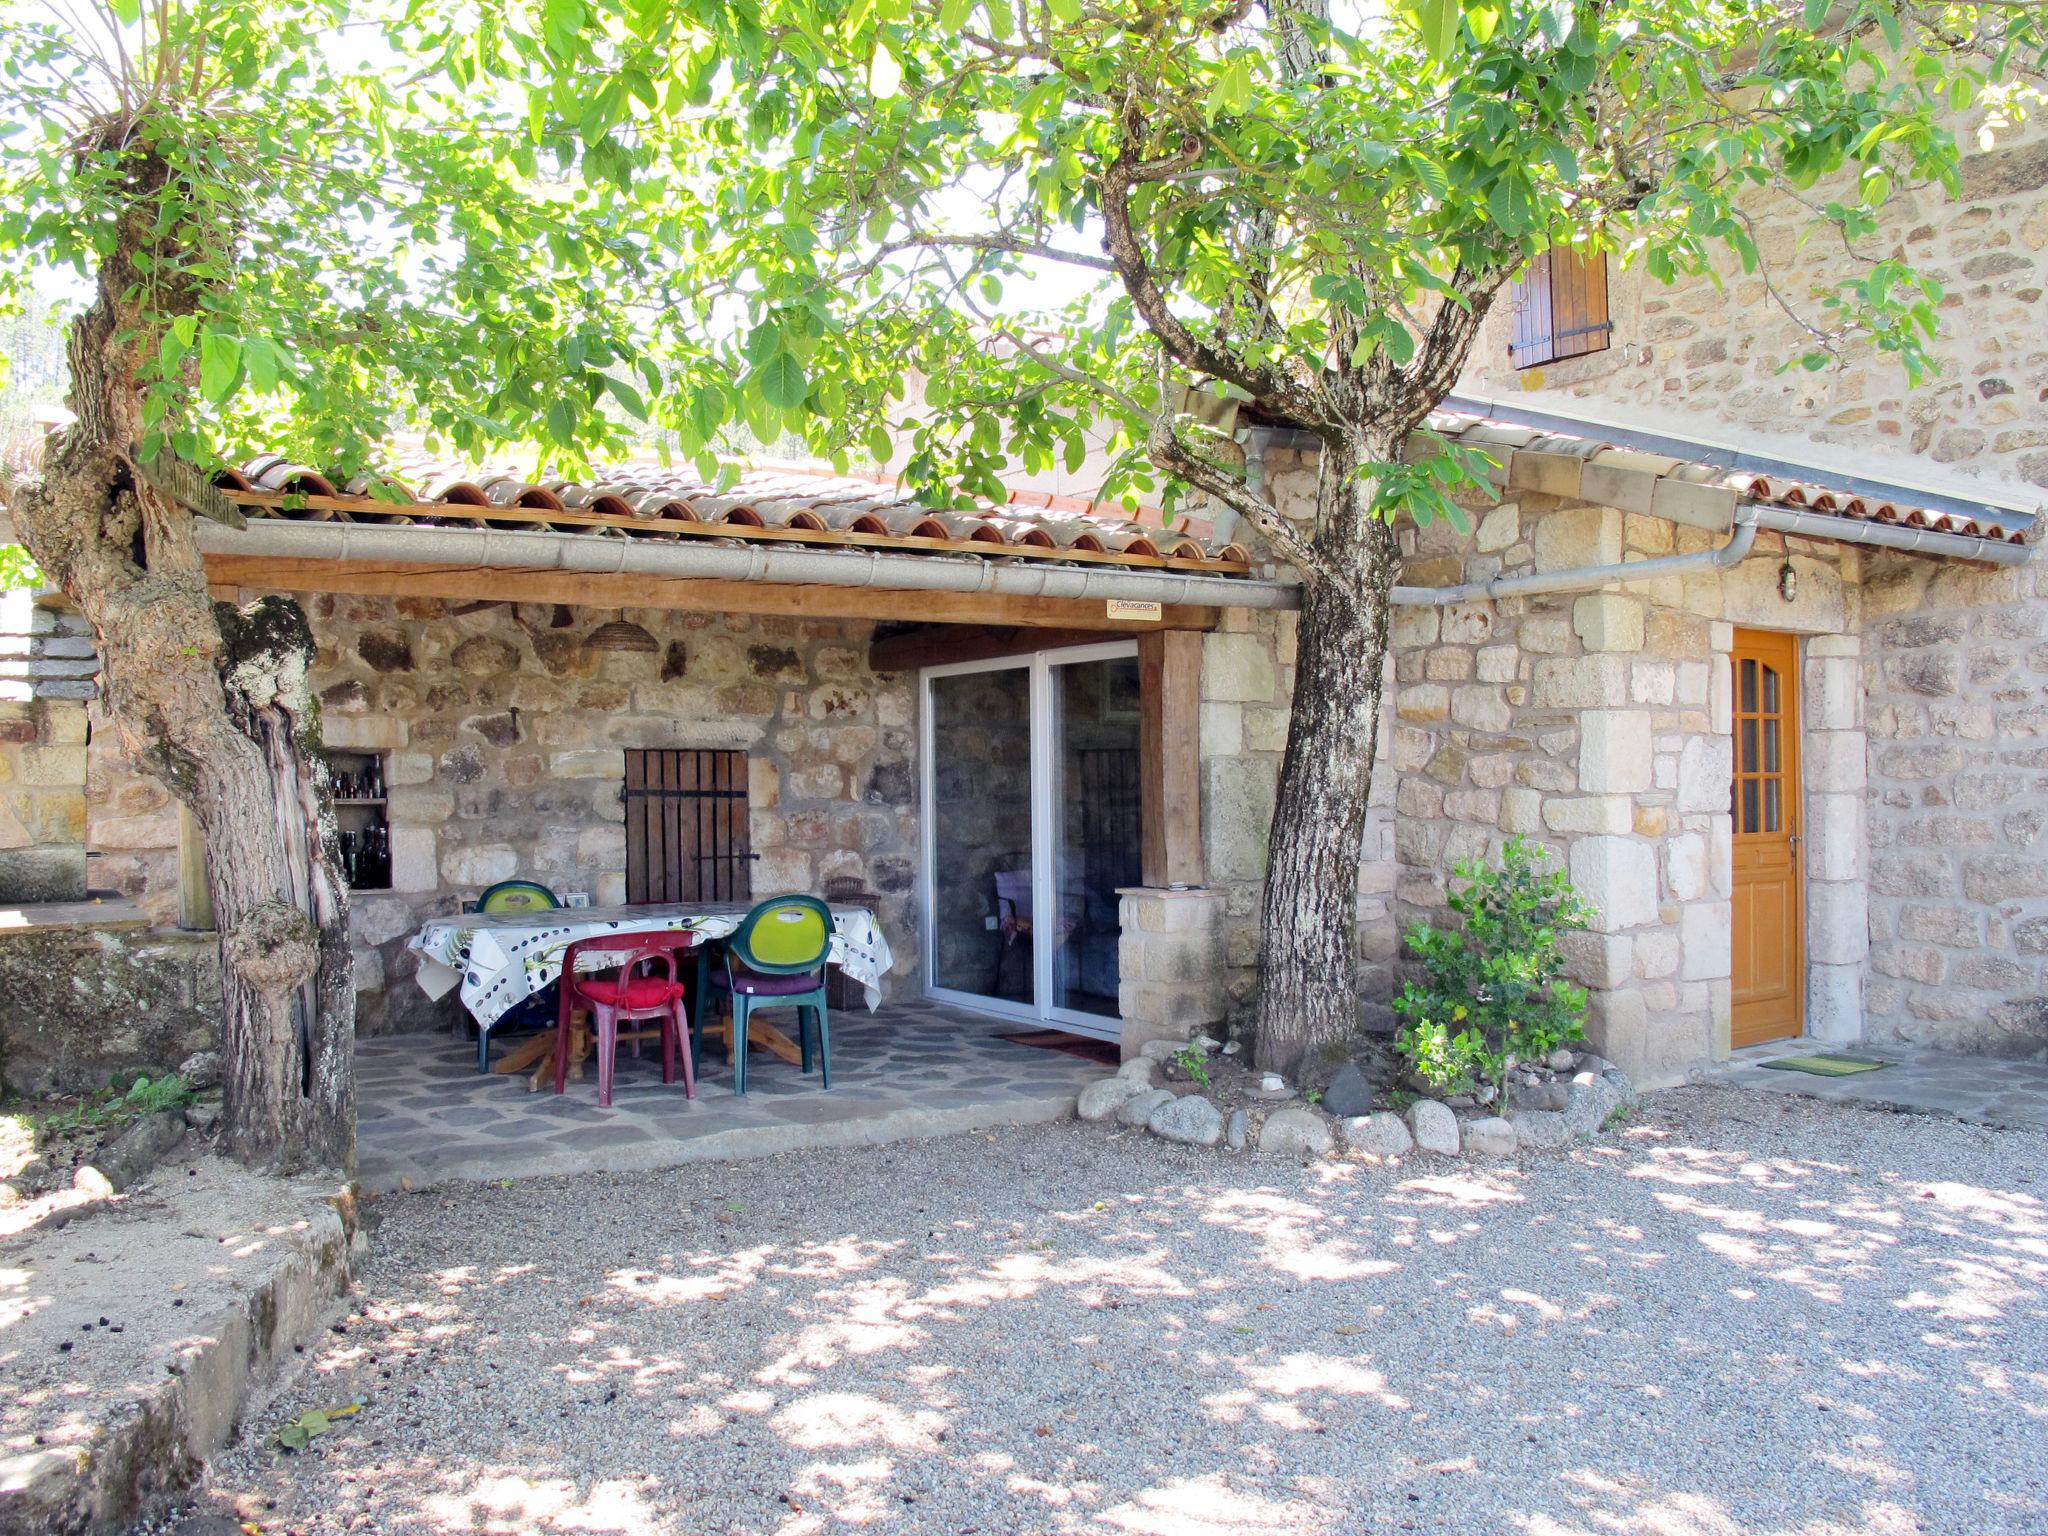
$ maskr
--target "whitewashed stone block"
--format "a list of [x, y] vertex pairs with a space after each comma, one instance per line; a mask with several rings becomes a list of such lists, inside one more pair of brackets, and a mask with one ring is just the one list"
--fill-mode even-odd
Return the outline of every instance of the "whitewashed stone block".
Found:
[[1579, 892], [1595, 909], [1592, 927], [1608, 933], [1657, 921], [1657, 877], [1655, 856], [1651, 844], [1631, 838], [1618, 836], [1591, 836], [1573, 843], [1569, 856], [1569, 876]]
[[1815, 881], [1808, 885], [1808, 959], [1812, 963], [1851, 965], [1862, 963], [1869, 951], [1868, 886], [1860, 881]]
[[1677, 808], [1680, 813], [1727, 811], [1733, 768], [1733, 741], [1725, 735], [1695, 736], [1688, 740], [1680, 755], [1677, 789]]
[[1577, 657], [1548, 657], [1536, 663], [1532, 683], [1532, 701], [1539, 708], [1595, 709], [1620, 707], [1628, 702], [1629, 664], [1627, 656], [1615, 654], [1600, 654]]
[[1630, 794], [1649, 790], [1653, 771], [1652, 718], [1647, 712], [1636, 710], [1591, 710], [1580, 714], [1579, 788], [1584, 792]]
[[392, 889], [401, 892], [420, 892], [436, 890], [438, 886], [437, 841], [433, 828], [416, 826], [394, 826], [390, 828]]
[[1680, 939], [1683, 950], [1681, 978], [1686, 981], [1706, 981], [1728, 977], [1732, 971], [1732, 904], [1722, 901], [1688, 903], [1680, 912]]
[[1554, 797], [1545, 801], [1542, 808], [1543, 823], [1550, 831], [1569, 834], [1624, 835], [1631, 831], [1633, 818], [1631, 800], [1625, 794], [1575, 797]]
[[1702, 834], [1686, 833], [1671, 839], [1666, 847], [1667, 883], [1668, 894], [1676, 901], [1689, 902], [1705, 899], [1711, 892], [1712, 886], [1707, 840]]
[[1566, 508], [1546, 514], [1535, 523], [1532, 542], [1537, 571], [1552, 571], [1621, 563], [1623, 552], [1623, 514], [1616, 509], [1590, 505]]
[[1595, 592], [1579, 597], [1573, 605], [1573, 627], [1587, 649], [1596, 652], [1635, 652], [1643, 649], [1645, 636], [1645, 605], [1642, 598], [1619, 592]]

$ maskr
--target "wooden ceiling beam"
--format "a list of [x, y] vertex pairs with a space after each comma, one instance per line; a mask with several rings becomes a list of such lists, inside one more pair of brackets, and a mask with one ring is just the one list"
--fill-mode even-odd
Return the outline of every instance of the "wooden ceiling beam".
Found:
[[824, 618], [914, 620], [937, 625], [975, 625], [1085, 632], [1084, 639], [1171, 629], [1204, 630], [1216, 627], [1219, 611], [1205, 606], [1166, 604], [1158, 621], [1109, 619], [1106, 601], [904, 589], [798, 585], [675, 577], [643, 573], [600, 573], [502, 568], [450, 567], [390, 562], [213, 554], [206, 558], [207, 577], [218, 595], [243, 589], [445, 599], [572, 604], [601, 609], [646, 608]]
[[1114, 637], [1116, 632], [1093, 628], [1053, 629], [1006, 625], [931, 624], [875, 639], [869, 648], [870, 669], [880, 672], [908, 671], [948, 663], [998, 659], [1068, 646], [1097, 643]]

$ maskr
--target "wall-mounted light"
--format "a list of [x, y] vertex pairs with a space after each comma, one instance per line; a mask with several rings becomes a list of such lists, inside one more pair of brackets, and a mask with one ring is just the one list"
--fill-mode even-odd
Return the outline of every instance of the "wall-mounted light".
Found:
[[1788, 561], [1781, 565], [1778, 575], [1777, 586], [1780, 597], [1787, 603], [1795, 602], [1797, 598], [1797, 573], [1793, 565]]

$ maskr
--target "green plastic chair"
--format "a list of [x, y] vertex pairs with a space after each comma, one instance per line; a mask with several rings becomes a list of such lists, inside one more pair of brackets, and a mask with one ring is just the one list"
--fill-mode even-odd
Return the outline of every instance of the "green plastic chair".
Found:
[[[798, 1011], [803, 1073], [810, 1074], [813, 1062], [813, 1027], [824, 1089], [830, 1089], [830, 1044], [825, 965], [834, 928], [828, 904], [813, 895], [787, 895], [757, 903], [725, 943], [725, 970], [710, 980], [728, 993], [733, 1017], [734, 1092], [745, 1094], [748, 1020], [752, 1013], [763, 1008], [795, 1007]], [[694, 1032], [700, 1035], [702, 1010], [698, 1011]]]
[[[501, 914], [554, 909], [562, 905], [553, 891], [535, 881], [515, 879], [496, 883], [485, 889], [477, 899], [474, 910], [481, 914]], [[500, 1022], [501, 1026], [515, 1026], [550, 1022], [554, 1011], [552, 1002], [533, 996], [520, 1003]], [[492, 1031], [479, 1028], [478, 1033], [478, 1073], [489, 1072], [489, 1042]]]

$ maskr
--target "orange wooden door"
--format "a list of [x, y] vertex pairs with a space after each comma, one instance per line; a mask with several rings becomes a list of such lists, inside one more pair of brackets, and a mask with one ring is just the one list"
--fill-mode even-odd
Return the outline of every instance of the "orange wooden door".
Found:
[[1800, 852], [1802, 799], [1799, 760], [1798, 646], [1795, 636], [1738, 629], [1733, 652], [1735, 759], [1731, 795], [1733, 818], [1733, 937], [1732, 1044], [1737, 1047], [1802, 1034], [1804, 981], [1803, 902]]

